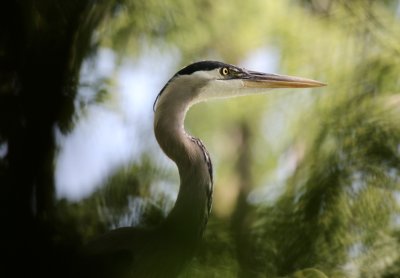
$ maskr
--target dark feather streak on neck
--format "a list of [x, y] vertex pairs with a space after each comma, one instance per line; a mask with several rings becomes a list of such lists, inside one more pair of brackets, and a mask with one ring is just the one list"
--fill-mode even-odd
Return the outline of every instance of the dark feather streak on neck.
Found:
[[208, 189], [207, 187], [207, 194], [208, 204], [207, 206], [209, 214], [211, 211], [212, 204], [213, 186], [213, 168], [211, 159], [209, 154], [206, 148], [200, 139], [197, 138], [192, 136], [188, 135], [191, 141], [193, 141], [200, 149], [203, 154], [205, 162], [206, 162], [208, 168], [208, 172], [210, 177], [210, 184]]

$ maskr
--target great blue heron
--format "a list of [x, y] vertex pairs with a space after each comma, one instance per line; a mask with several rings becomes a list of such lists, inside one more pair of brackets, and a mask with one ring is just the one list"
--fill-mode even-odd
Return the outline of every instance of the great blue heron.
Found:
[[158, 95], [154, 105], [154, 130], [157, 141], [166, 155], [175, 162], [179, 170], [180, 186], [176, 202], [173, 208], [163, 223], [157, 228], [144, 230], [128, 227], [113, 230], [88, 244], [83, 252], [84, 260], [80, 265], [85, 271], [80, 273], [86, 277], [175, 277], [193, 255], [197, 245], [200, 241], [211, 210], [213, 187], [213, 177], [211, 159], [203, 143], [198, 139], [188, 134], [184, 128], [184, 121], [186, 113], [191, 106], [202, 101], [212, 99], [262, 93], [274, 88], [302, 88], [323, 86], [323, 83], [309, 79], [251, 71], [228, 64], [214, 61], [202, 61], [191, 64], [177, 72], [167, 83]]

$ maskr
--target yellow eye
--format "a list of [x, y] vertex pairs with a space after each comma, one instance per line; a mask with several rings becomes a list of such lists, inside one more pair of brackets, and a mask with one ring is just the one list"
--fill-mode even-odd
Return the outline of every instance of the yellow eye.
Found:
[[229, 69], [225, 67], [223, 67], [223, 69], [222, 67], [220, 71], [221, 75], [225, 76], [229, 74]]

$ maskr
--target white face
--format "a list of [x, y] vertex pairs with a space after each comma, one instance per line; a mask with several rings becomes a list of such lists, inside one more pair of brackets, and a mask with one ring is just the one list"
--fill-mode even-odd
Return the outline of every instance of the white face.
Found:
[[196, 103], [208, 100], [220, 98], [224, 98], [238, 96], [243, 94], [244, 84], [242, 80], [238, 79], [226, 79], [221, 73], [220, 68], [209, 71], [200, 71], [193, 74], [194, 78], [201, 78], [209, 81], [200, 89], [198, 94], [194, 100], [194, 103]]
[[189, 75], [180, 75], [172, 79], [159, 97], [154, 108], [156, 110], [160, 107], [170, 108], [171, 105], [176, 106], [183, 105], [187, 107], [195, 103], [212, 98], [211, 95], [212, 91], [218, 91], [224, 86], [218, 81], [224, 77], [220, 74], [219, 69], [208, 71], [199, 71]]

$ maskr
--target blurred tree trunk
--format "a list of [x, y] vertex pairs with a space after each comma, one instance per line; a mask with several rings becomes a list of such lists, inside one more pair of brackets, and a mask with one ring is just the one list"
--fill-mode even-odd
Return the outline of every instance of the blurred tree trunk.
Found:
[[[29, 273], [29, 276], [46, 273], [52, 264], [51, 259], [54, 252], [53, 240], [57, 237], [52, 216], [54, 211], [54, 184], [53, 167], [56, 148], [54, 130], [58, 125], [65, 131], [70, 123], [71, 117], [74, 111], [73, 105], [76, 89], [80, 65], [90, 49], [92, 32], [103, 16], [110, 3], [93, 5], [88, 1], [77, 1], [11, 1], [3, 3], [1, 8], [0, 69], [0, 142], [7, 147], [7, 152], [0, 165], [0, 176], [3, 229], [2, 245], [7, 256], [4, 271], [14, 277]], [[34, 270], [24, 267], [26, 265], [34, 265]]]
[[253, 160], [251, 153], [252, 136], [251, 131], [251, 125], [245, 118], [238, 127], [237, 144], [238, 155], [236, 163], [236, 171], [239, 184], [239, 193], [235, 209], [232, 218], [231, 226], [236, 246], [236, 252], [239, 265], [240, 265], [238, 277], [264, 277], [263, 269], [260, 269], [261, 264], [257, 260], [258, 253], [255, 249], [255, 244], [249, 229], [250, 225], [250, 215], [251, 207], [247, 201], [247, 196], [254, 187], [254, 183], [252, 177], [251, 170], [253, 166], [252, 162]]

